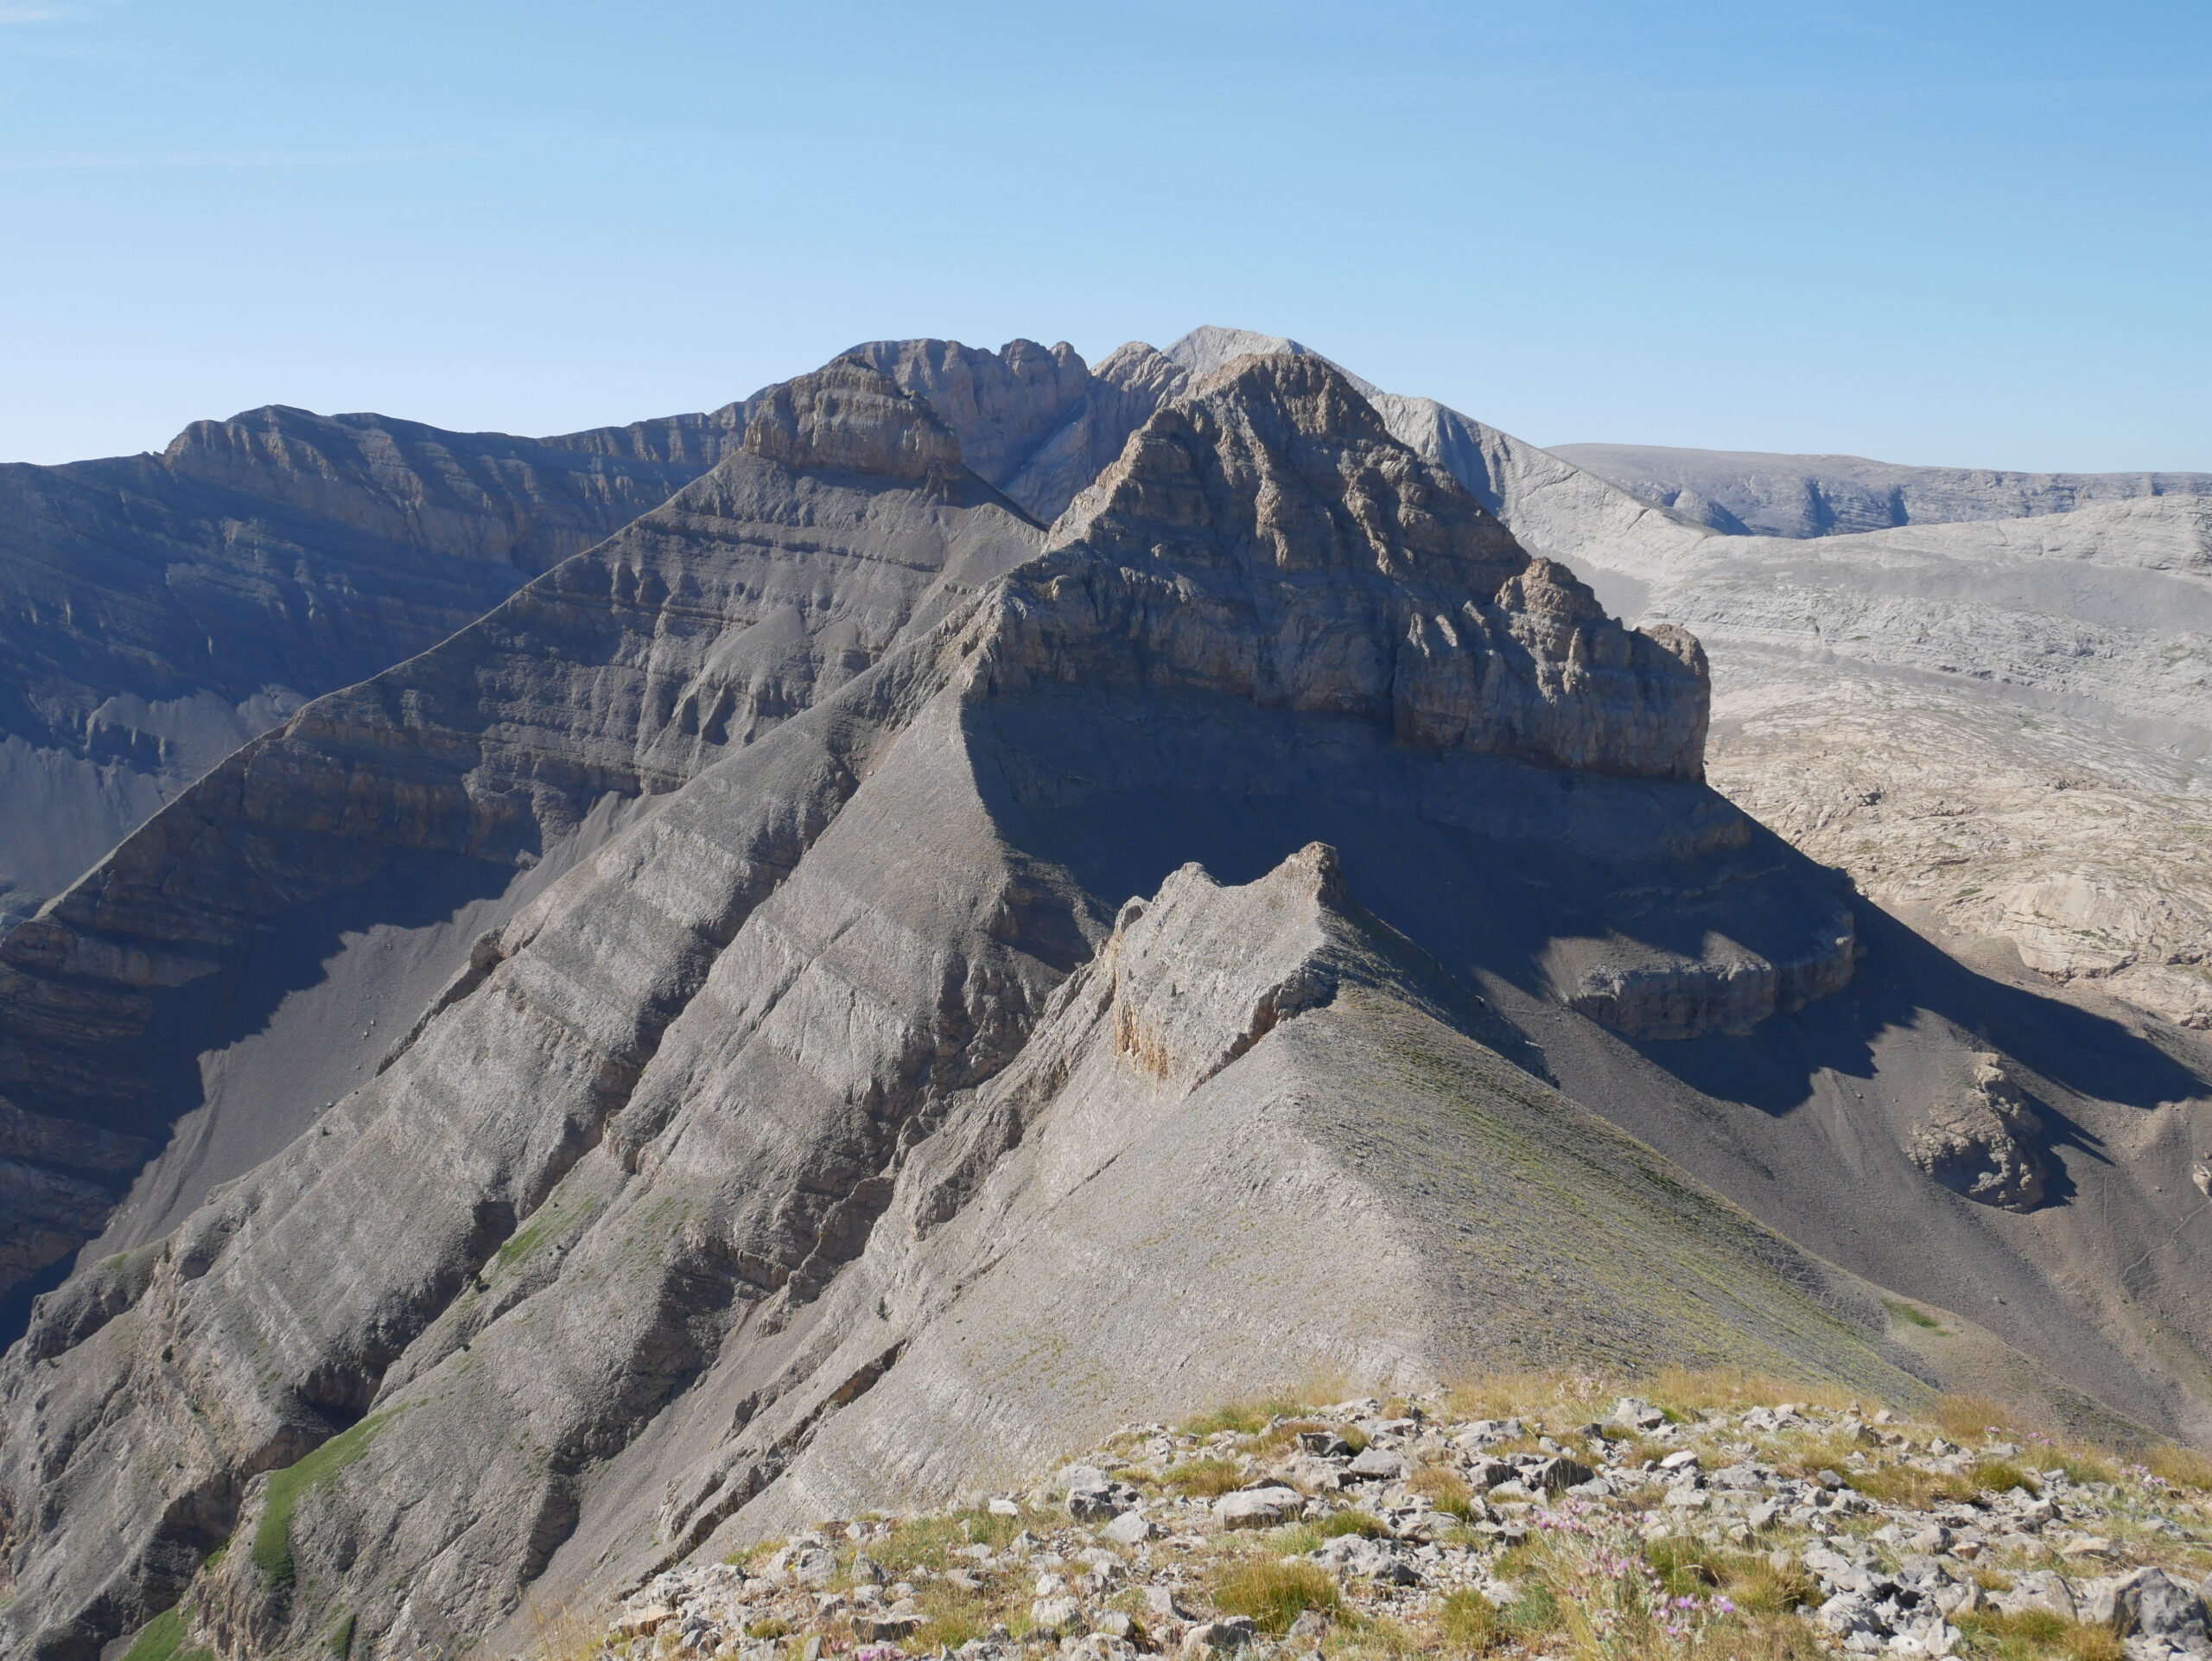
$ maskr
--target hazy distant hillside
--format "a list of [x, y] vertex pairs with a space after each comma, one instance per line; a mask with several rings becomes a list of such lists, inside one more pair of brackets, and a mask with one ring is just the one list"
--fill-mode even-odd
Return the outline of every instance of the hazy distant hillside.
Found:
[[1761, 534], [1799, 538], [1853, 533], [1908, 525], [2039, 516], [2140, 497], [2212, 495], [2212, 473], [2049, 474], [1899, 465], [1846, 455], [1805, 455], [1579, 442], [1552, 447], [1551, 452], [1616, 484], [1638, 499], [1728, 534]]

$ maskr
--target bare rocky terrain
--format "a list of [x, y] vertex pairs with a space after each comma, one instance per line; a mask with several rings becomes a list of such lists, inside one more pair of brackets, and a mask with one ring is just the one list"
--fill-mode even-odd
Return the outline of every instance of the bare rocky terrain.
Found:
[[539, 1640], [551, 1652], [775, 1660], [813, 1645], [824, 1651], [955, 1654], [971, 1661], [1060, 1652], [1121, 1661], [1141, 1655], [1360, 1658], [1510, 1653], [1610, 1657], [2041, 1654], [2149, 1661], [2212, 1652], [2204, 1569], [2212, 1562], [2201, 1459], [2152, 1456], [2159, 1467], [2025, 1430], [1970, 1398], [1939, 1402], [1940, 1425], [1840, 1395], [1794, 1401], [1756, 1380], [1671, 1376], [1652, 1395], [1611, 1396], [1585, 1374], [1553, 1384], [1524, 1377], [1399, 1399], [1240, 1403], [1185, 1425], [1133, 1424], [1041, 1482], [969, 1495], [963, 1508], [823, 1520], [809, 1530], [655, 1576], [601, 1623], [549, 1618]]
[[1717, 665], [1710, 773], [1717, 786], [1814, 857], [1850, 869], [1867, 892], [1958, 939], [1993, 940], [2053, 981], [2097, 990], [2195, 1028], [2212, 1026], [2212, 902], [2207, 902], [2208, 811], [2212, 810], [2212, 501], [2171, 499], [2119, 503], [2031, 519], [1930, 525], [1807, 542], [1719, 536], [1644, 555], [1621, 543], [1602, 551], [1637, 601], [1630, 614], [1673, 621], [1696, 633]]
[[1686, 520], [1732, 534], [1802, 538], [1844, 535], [1907, 525], [2038, 517], [2145, 498], [2212, 496], [2212, 474], [2178, 472], [2035, 474], [2006, 470], [1904, 466], [1847, 455], [1798, 455], [1580, 442], [1553, 447], [1552, 453]]
[[[1942, 686], [1978, 722], [1988, 686], [2182, 767], [2193, 671], [2133, 669], [2189, 636], [2202, 542], [2168, 503], [1814, 544], [1714, 535], [1440, 404], [1380, 392], [1289, 342], [1216, 329], [1086, 366], [1065, 347], [876, 342], [719, 415], [668, 423], [671, 495], [533, 576], [456, 633], [308, 701], [213, 765], [0, 944], [0, 1080], [10, 1182], [0, 1267], [30, 1312], [0, 1369], [0, 1647], [29, 1661], [86, 1661], [146, 1626], [220, 1657], [435, 1657], [512, 1639], [531, 1607], [595, 1607], [831, 1516], [931, 1503], [1243, 1392], [1325, 1371], [1371, 1391], [1425, 1391], [1471, 1369], [1748, 1367], [1900, 1403], [1971, 1388], [2051, 1423], [2144, 1444], [2212, 1435], [2196, 1248], [2212, 1137], [2212, 1053], [2145, 977], [2100, 977], [2135, 1004], [2060, 987], [2063, 967], [1939, 942], [1884, 909], [1877, 873], [1826, 856], [1818, 741], [1764, 824], [1724, 792], [1745, 690], [1841, 662], [1853, 686]], [[2067, 652], [2037, 630], [2067, 611], [2104, 646]], [[562, 454], [620, 460], [649, 439], [585, 436]]]

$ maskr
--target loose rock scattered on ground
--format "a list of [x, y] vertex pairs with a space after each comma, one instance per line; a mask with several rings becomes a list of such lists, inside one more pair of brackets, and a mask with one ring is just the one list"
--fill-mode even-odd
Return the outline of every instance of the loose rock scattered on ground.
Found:
[[1984, 1403], [1946, 1399], [1931, 1423], [1845, 1398], [1794, 1402], [1743, 1382], [1695, 1380], [1606, 1397], [1587, 1379], [1502, 1395], [1499, 1390], [1229, 1409], [1187, 1427], [1131, 1426], [1036, 1489], [911, 1517], [840, 1519], [726, 1562], [686, 1565], [660, 1575], [623, 1604], [608, 1634], [585, 1644], [625, 1658], [889, 1661], [927, 1655], [999, 1661], [1049, 1654], [1121, 1661], [1141, 1655], [1353, 1658], [1435, 1653], [1541, 1657], [1951, 1655], [2139, 1661], [2211, 1656], [2212, 1462], [2164, 1447], [2133, 1457], [2051, 1441]]

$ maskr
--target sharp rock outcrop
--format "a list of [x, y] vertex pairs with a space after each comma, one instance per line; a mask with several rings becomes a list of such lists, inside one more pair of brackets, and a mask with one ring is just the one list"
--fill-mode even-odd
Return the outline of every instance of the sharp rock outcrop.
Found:
[[1070, 512], [1046, 552], [1007, 591], [1009, 649], [998, 668], [1098, 687], [1124, 680], [1134, 659], [1139, 685], [1227, 695], [1268, 708], [1338, 711], [1380, 721], [1413, 746], [1477, 749], [1593, 771], [1695, 779], [1701, 769], [1707, 670], [1694, 640], [1675, 629], [1643, 636], [1618, 624], [1563, 566], [1529, 557], [1471, 494], [1389, 436], [1378, 416], [1342, 375], [1318, 357], [1236, 359], [1152, 420]]
[[1960, 1094], [1934, 1107], [1914, 1133], [1909, 1151], [1915, 1162], [1948, 1188], [1978, 1202], [2018, 1211], [2032, 1211], [2043, 1201], [2049, 1172], [2036, 1143], [2046, 1127], [2000, 1055], [1974, 1056], [1972, 1079]]

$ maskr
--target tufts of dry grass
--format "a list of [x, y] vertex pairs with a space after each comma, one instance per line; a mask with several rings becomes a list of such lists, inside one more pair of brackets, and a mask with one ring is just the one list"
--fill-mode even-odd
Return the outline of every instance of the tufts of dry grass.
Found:
[[2044, 1462], [2062, 1472], [2069, 1480], [2078, 1484], [2098, 1482], [2115, 1484], [2121, 1480], [2121, 1472], [2113, 1461], [2099, 1452], [2077, 1447], [2064, 1447], [2059, 1449], [2055, 1458]]
[[1221, 1407], [1180, 1427], [1185, 1434], [1204, 1438], [1226, 1431], [1248, 1435], [1265, 1431], [1278, 1417], [1294, 1416], [1308, 1411], [1315, 1403], [1284, 1396], [1245, 1402]]
[[1366, 1511], [1348, 1508], [1313, 1522], [1299, 1522], [1272, 1531], [1265, 1537], [1271, 1549], [1283, 1556], [1306, 1556], [1319, 1548], [1329, 1539], [1353, 1534], [1370, 1538], [1383, 1537], [1387, 1531], [1380, 1521]]
[[1737, 1368], [1693, 1369], [1672, 1367], [1643, 1377], [1616, 1378], [1575, 1371], [1530, 1371], [1471, 1375], [1453, 1382], [1447, 1397], [1446, 1409], [1458, 1416], [1477, 1418], [1532, 1417], [1564, 1424], [1604, 1418], [1622, 1395], [1647, 1398], [1679, 1423], [1708, 1411], [1792, 1403], [1834, 1409], [1848, 1407], [1855, 1398], [1840, 1386], [1781, 1378]]
[[533, 1601], [524, 1610], [530, 1634], [522, 1648], [532, 1661], [584, 1661], [601, 1651], [608, 1628], [609, 1616], [604, 1607], [588, 1606], [568, 1601], [548, 1604]]
[[[1320, 1420], [1309, 1417], [1297, 1417], [1281, 1420], [1265, 1429], [1250, 1446], [1250, 1451], [1259, 1457], [1264, 1458], [1287, 1449], [1300, 1432], [1334, 1429]], [[1369, 1440], [1355, 1428], [1347, 1426], [1338, 1431], [1355, 1455], [1367, 1448]]]
[[872, 1542], [867, 1548], [868, 1555], [886, 1570], [897, 1571], [912, 1568], [939, 1569], [946, 1566], [949, 1553], [958, 1547], [980, 1543], [1001, 1550], [1025, 1524], [1020, 1518], [998, 1515], [979, 1508], [901, 1520], [895, 1524], [888, 1537]]
[[2019, 1435], [2029, 1429], [2014, 1412], [1987, 1398], [1948, 1393], [1936, 1398], [1930, 1416], [1948, 1436], [1963, 1441], [1977, 1440], [1987, 1435]]
[[1482, 1594], [1471, 1588], [1461, 1588], [1443, 1599], [1433, 1619], [1440, 1637], [1456, 1652], [1479, 1656], [1504, 1649], [1514, 1637], [1498, 1608]]
[[1577, 1409], [1595, 1409], [1606, 1387], [1595, 1378], [1561, 1372], [1525, 1371], [1468, 1375], [1452, 1383], [1446, 1403], [1446, 1410], [1459, 1418], [1492, 1419], [1541, 1415], [1548, 1410], [1567, 1417]]
[[1321, 1566], [1313, 1562], [1265, 1557], [1241, 1559], [1224, 1565], [1214, 1575], [1208, 1592], [1214, 1607], [1225, 1614], [1249, 1616], [1261, 1630], [1275, 1634], [1284, 1633], [1300, 1615], [1312, 1609], [1332, 1614], [1342, 1606], [1334, 1578]]
[[1690, 1535], [1667, 1536], [1646, 1544], [1644, 1554], [1669, 1595], [1699, 1597], [1716, 1591], [1730, 1600], [1740, 1613], [1750, 1618], [1789, 1614], [1800, 1604], [1817, 1605], [1823, 1600], [1816, 1577], [1797, 1563], [1777, 1569], [1765, 1556], [1711, 1547]]
[[1181, 1427], [1185, 1434], [1205, 1437], [1225, 1430], [1249, 1435], [1268, 1430], [1274, 1420], [1302, 1415], [1345, 1400], [1351, 1391], [1342, 1373], [1326, 1369], [1308, 1371], [1294, 1386], [1219, 1408]]
[[1877, 1502], [1926, 1509], [1938, 1505], [1964, 1503], [1972, 1499], [1980, 1488], [1967, 1475], [1926, 1472], [1912, 1467], [1901, 1465], [1852, 1473], [1847, 1480], [1855, 1490]]
[[1190, 1497], [1215, 1498], [1237, 1489], [1244, 1480], [1243, 1470], [1236, 1461], [1210, 1455], [1185, 1462], [1169, 1469], [1161, 1476], [1162, 1484]]
[[2041, 1484], [2031, 1473], [2007, 1460], [1983, 1460], [1975, 1462], [1969, 1469], [1968, 1475], [1977, 1492], [2003, 1492], [2013, 1489], [2023, 1490], [2031, 1494], [2040, 1492]]
[[993, 1625], [1006, 1618], [988, 1593], [968, 1591], [939, 1581], [921, 1588], [916, 1599], [926, 1620], [909, 1644], [919, 1654], [946, 1648], [957, 1650], [964, 1644], [986, 1635]]
[[2197, 1450], [2168, 1443], [2158, 1443], [2148, 1448], [2140, 1454], [2140, 1462], [2151, 1473], [2172, 1485], [2200, 1491], [2212, 1491], [2212, 1459]]
[[1840, 1385], [1783, 1378], [1737, 1368], [1693, 1369], [1666, 1367], [1646, 1381], [1643, 1392], [1655, 1405], [1686, 1418], [1698, 1412], [1722, 1410], [1738, 1411], [1754, 1406], [1775, 1406], [1785, 1402], [1840, 1410], [1853, 1404], [1855, 1398]]
[[1408, 1661], [1408, 1658], [1433, 1653], [1431, 1646], [1423, 1642], [1421, 1635], [1396, 1621], [1383, 1618], [1372, 1619], [1356, 1616], [1347, 1611], [1345, 1618], [1334, 1626], [1323, 1642], [1322, 1652], [1326, 1661]]
[[1414, 1470], [1406, 1485], [1415, 1492], [1427, 1496], [1436, 1511], [1465, 1521], [1471, 1521], [1475, 1518], [1474, 1496], [1467, 1482], [1456, 1473], [1444, 1467], [1423, 1466]]
[[1480, 1630], [1503, 1633], [1489, 1642], [1587, 1661], [1681, 1661], [1726, 1657], [1731, 1661], [1811, 1661], [1824, 1654], [1819, 1634], [1795, 1613], [1799, 1605], [1821, 1601], [1817, 1581], [1799, 1566], [1777, 1569], [1765, 1556], [1709, 1546], [1686, 1534], [1645, 1543], [1616, 1524], [1592, 1524], [1563, 1527], [1505, 1555], [1497, 1572], [1516, 1585], [1521, 1596]]
[[1957, 1474], [1926, 1471], [1914, 1466], [1900, 1464], [1848, 1473], [1849, 1485], [1873, 1500], [1923, 1509], [1943, 1504], [1965, 1503], [1981, 1492], [2001, 1492], [2016, 1488], [2036, 1493], [2040, 1486], [2031, 1473], [2008, 1461], [1984, 1460]]
[[2118, 1634], [2107, 1626], [2068, 1620], [2049, 1611], [2038, 1609], [2010, 1614], [1988, 1610], [1960, 1616], [1957, 1623], [1973, 1645], [1974, 1655], [1993, 1657], [1998, 1661], [2042, 1661], [2062, 1657], [2064, 1661], [2124, 1661], [2125, 1649]]
[[1851, 1436], [1840, 1431], [1802, 1431], [1777, 1441], [1771, 1461], [1783, 1474], [1798, 1477], [1812, 1477], [1829, 1469], [1841, 1474], [1847, 1473], [1849, 1455], [1859, 1450], [1860, 1444]]

